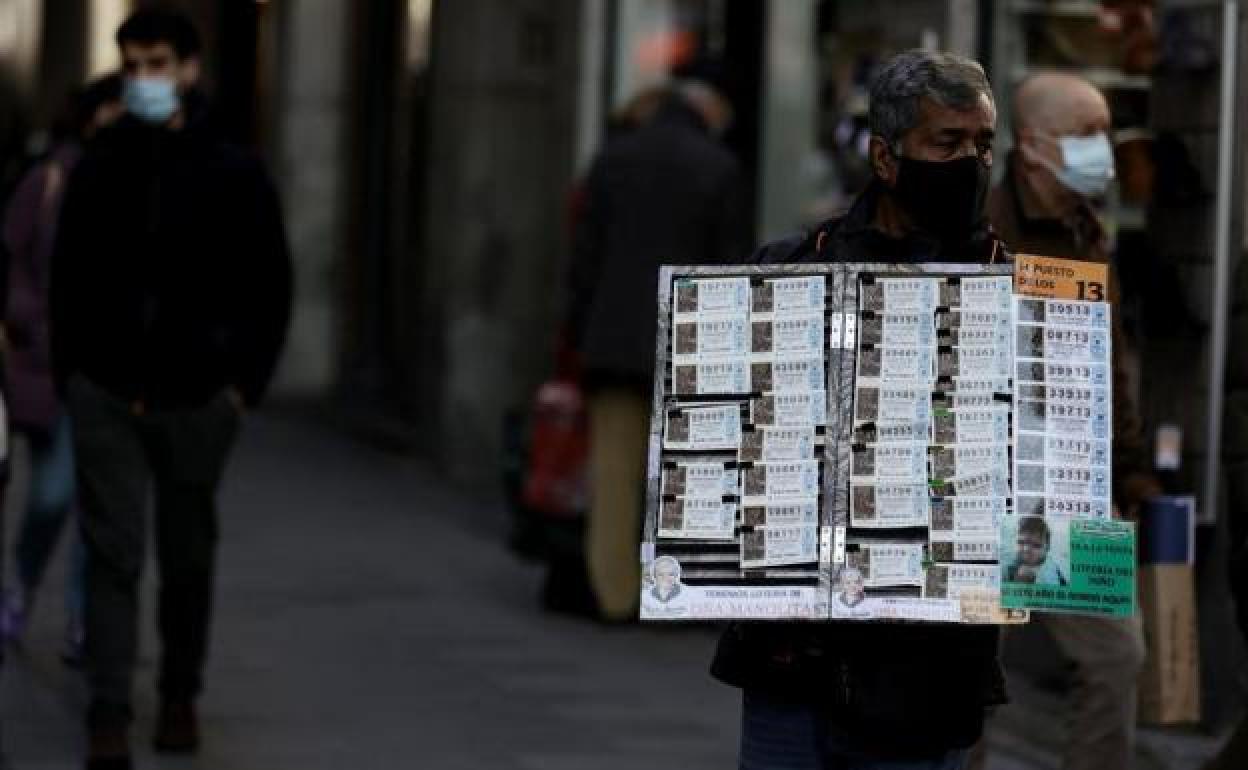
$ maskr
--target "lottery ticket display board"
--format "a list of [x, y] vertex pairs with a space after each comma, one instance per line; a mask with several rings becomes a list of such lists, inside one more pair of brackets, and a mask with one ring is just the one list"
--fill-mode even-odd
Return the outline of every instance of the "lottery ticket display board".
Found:
[[[1002, 605], [1002, 580], [1027, 582], [1048, 574], [1030, 549], [1018, 563], [1015, 480], [1022, 473], [1030, 484], [1025, 504], [1059, 516], [1062, 505], [1108, 506], [1108, 464], [1078, 475], [1071, 468], [1109, 456], [1110, 437], [1097, 432], [1101, 415], [1109, 419], [1109, 390], [1073, 393], [1077, 384], [1047, 370], [1024, 381], [1013, 348], [1026, 341], [1029, 362], [1049, 366], [1072, 356], [1091, 367], [1109, 339], [1077, 324], [1075, 305], [1107, 319], [1107, 305], [1087, 302], [1040, 308], [1019, 304], [1010, 265], [924, 264], [840, 264], [663, 268], [660, 279], [656, 377], [649, 447], [646, 518], [642, 546], [641, 617], [648, 620], [747, 619], [1023, 623], [1033, 599]], [[1087, 332], [1089, 336], [1025, 337], [1018, 314], [1044, 314], [1043, 328]], [[1027, 457], [1017, 455], [1016, 410], [1025, 395], [1028, 410]], [[1087, 395], [1088, 415], [1066, 413]]]

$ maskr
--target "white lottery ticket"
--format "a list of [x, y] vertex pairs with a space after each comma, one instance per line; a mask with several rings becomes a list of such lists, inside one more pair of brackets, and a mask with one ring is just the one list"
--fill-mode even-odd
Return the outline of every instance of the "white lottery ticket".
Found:
[[758, 463], [743, 470], [743, 497], [752, 502], [761, 499], [769, 502], [802, 499], [810, 499], [817, 498], [819, 491], [819, 461], [810, 460], [797, 462], [775, 463]]
[[1024, 494], [1019, 493], [1015, 500], [1016, 515], [1023, 515], [1077, 518], [1109, 518], [1113, 510], [1107, 498], [1048, 497]]
[[861, 347], [858, 353], [858, 374], [860, 378], [875, 378], [894, 381], [930, 382], [934, 377], [935, 350], [931, 347], [899, 348], [896, 347]]
[[1009, 474], [1009, 452], [1006, 444], [969, 444], [967, 445], [941, 446], [934, 447], [931, 456], [931, 476], [937, 479], [947, 479], [964, 476], [968, 476], [985, 471], [996, 471], [1003, 474]]
[[750, 286], [748, 277], [736, 277], [734, 278], [700, 279], [680, 279], [676, 281], [675, 313], [678, 317], [690, 314], [707, 314], [744, 315], [750, 311]]
[[864, 583], [866, 587], [911, 586], [921, 586], [923, 582], [923, 552], [925, 547], [921, 544], [903, 543], [893, 544], [860, 544], [856, 552], [850, 554], [849, 563], [859, 569], [864, 575]]
[[1069, 497], [1107, 498], [1110, 493], [1110, 470], [1106, 468], [1084, 468], [1061, 465], [1037, 465], [1018, 463], [1015, 468], [1015, 488], [1018, 495], [1036, 495]]
[[740, 406], [733, 404], [691, 407], [670, 410], [667, 416], [664, 438], [664, 448], [675, 450], [691, 450], [708, 451], [738, 448], [741, 438]]
[[818, 530], [816, 526], [781, 526], [759, 528], [741, 534], [741, 567], [746, 568], [812, 563], [818, 560], [818, 551], [817, 546]]
[[765, 280], [761, 286], [754, 287], [753, 313], [758, 314], [772, 313], [776, 317], [791, 315], [822, 314], [825, 306], [826, 276], [797, 277]]
[[695, 363], [699, 358], [737, 356], [742, 356], [749, 351], [748, 323], [744, 318], [716, 318], [707, 320], [677, 321], [673, 326], [672, 336], [673, 354], [675, 361], [682, 363]]
[[854, 527], [875, 528], [891, 528], [924, 526], [928, 525], [930, 496], [927, 484], [923, 482], [912, 484], [861, 484], [855, 483], [851, 485], [851, 521]]
[[716, 498], [681, 498], [663, 501], [660, 512], [658, 536], [668, 538], [730, 540], [734, 538], [736, 504]]
[[963, 277], [952, 280], [947, 279], [941, 287], [941, 305], [945, 307], [957, 307], [967, 310], [991, 311], [1009, 313], [1012, 292], [1012, 278], [1008, 276], [980, 276], [976, 277]]
[[1007, 512], [1006, 497], [980, 497], [967, 496], [934, 499], [931, 503], [930, 529], [934, 539], [939, 532], [942, 537], [958, 538], [999, 537], [999, 520]]
[[1040, 383], [1052, 385], [1105, 386], [1109, 384], [1109, 364], [1073, 364], [1032, 359], [1019, 359], [1016, 363], [1015, 376], [1018, 383]]
[[701, 361], [689, 364], [673, 364], [673, 392], [680, 395], [737, 394], [750, 392], [750, 366], [744, 358], [713, 361]]
[[980, 379], [996, 379], [1010, 377], [1012, 360], [1008, 346], [982, 346], [976, 347], [960, 346], [940, 350], [938, 358], [937, 372], [940, 377], [962, 377]]
[[827, 425], [827, 392], [822, 390], [766, 393], [759, 398], [753, 400], [751, 406], [751, 417], [753, 424], [761, 426], [790, 427], [817, 426]]
[[884, 444], [870, 445], [854, 448], [852, 452], [851, 471], [855, 480], [860, 482], [887, 483], [923, 483], [927, 477], [927, 443], [912, 443], [910, 444]]
[[945, 480], [939, 485], [941, 494], [957, 496], [996, 497], [1007, 497], [1010, 493], [1009, 475], [998, 470], [988, 470]]
[[742, 513], [743, 524], [748, 527], [811, 527], [818, 524], [818, 501], [810, 500], [785, 503], [775, 503], [743, 507]]
[[1000, 409], [990, 408], [949, 411], [938, 411], [933, 417], [933, 443], [944, 445], [979, 443], [1005, 444], [1009, 437], [1009, 412]]
[[744, 462], [779, 462], [809, 460], [814, 458], [815, 434], [812, 427], [803, 428], [757, 428], [752, 431], [743, 432], [738, 459]]
[[890, 347], [922, 347], [931, 345], [935, 337], [935, 326], [932, 314], [908, 313], [892, 313], [864, 316], [859, 326], [860, 342], [864, 344], [879, 345]]
[[936, 322], [938, 330], [945, 331], [961, 329], [980, 328], [1002, 329], [1008, 332], [1012, 324], [1011, 317], [1008, 311], [1004, 312], [987, 310], [955, 310], [937, 313]]
[[1110, 328], [1110, 308], [1108, 303], [1049, 299], [1039, 299], [1020, 297], [1016, 305], [1017, 319], [1020, 323], [1035, 323], [1055, 327], [1063, 327], [1106, 330]]
[[956, 599], [961, 597], [964, 592], [980, 592], [984, 591], [999, 592], [1000, 582], [1000, 567], [996, 565], [934, 564], [927, 569], [924, 591], [924, 598], [943, 598]]
[[1025, 433], [1019, 433], [1016, 437], [1015, 451], [1018, 462], [1089, 468], [1110, 468], [1111, 458], [1109, 441]]
[[939, 279], [931, 278], [884, 278], [861, 286], [861, 306], [866, 310], [879, 313], [917, 313], [930, 314], [937, 308]]
[[1051, 361], [1076, 364], [1108, 363], [1110, 352], [1109, 330], [1091, 330], [1040, 325], [1018, 324], [1016, 338], [1017, 357], [1046, 359]]
[[854, 439], [856, 443], [885, 445], [902, 443], [909, 444], [926, 444], [930, 441], [931, 433], [930, 417], [927, 421], [891, 422], [865, 423], [856, 428], [854, 434]]
[[1008, 351], [1011, 340], [1009, 326], [1000, 325], [998, 326], [975, 326], [955, 328], [941, 335], [941, 343], [966, 347], [997, 347]]
[[1064, 437], [1102, 440], [1109, 439], [1110, 424], [1110, 406], [1019, 399], [1016, 403], [1015, 415], [1019, 432], [1045, 433], [1051, 435]]
[[751, 326], [750, 352], [755, 353], [773, 353], [778, 356], [805, 357], [821, 355], [824, 347], [824, 319], [822, 315], [790, 316], [780, 317], [773, 320], [753, 320]]
[[990, 378], [954, 377], [954, 392], [961, 394], [1008, 394], [1012, 392], [1010, 381], [1006, 378]]
[[782, 358], [765, 361], [757, 361], [751, 364], [750, 373], [752, 390], [758, 392], [772, 391], [782, 393], [805, 391], [824, 391], [825, 362], [822, 356], [816, 357]]
[[855, 419], [859, 421], [881, 423], [925, 423], [930, 421], [932, 404], [930, 388], [922, 386], [902, 386], [883, 385], [879, 386], [861, 386], [856, 390]]
[[739, 472], [719, 462], [678, 462], [662, 470], [661, 494], [666, 495], [701, 498], [715, 498], [740, 495]]

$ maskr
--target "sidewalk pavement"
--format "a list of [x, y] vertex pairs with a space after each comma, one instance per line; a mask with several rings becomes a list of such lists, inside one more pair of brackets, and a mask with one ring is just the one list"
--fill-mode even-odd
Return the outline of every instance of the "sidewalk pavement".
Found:
[[[252, 416], [230, 470], [223, 501], [222, 536], [213, 652], [201, 709], [205, 748], [195, 760], [156, 758], [148, 751], [153, 715], [154, 632], [151, 569], [145, 587], [145, 617], [134, 736], [141, 768], [236, 770], [429, 768], [433, 770], [635, 770], [695, 770], [734, 767], [740, 703], [736, 691], [716, 683], [705, 673], [717, 634], [708, 627], [605, 627], [543, 614], [536, 606], [540, 570], [516, 561], [504, 548], [506, 516], [500, 509], [467, 496], [409, 459], [380, 453], [295, 416], [278, 413]], [[78, 675], [59, 664], [61, 564], [56, 564], [24, 650], [10, 653], [0, 676], [0, 744], [12, 770], [57, 770], [80, 767], [82, 688]], [[1061, 704], [1053, 697], [1017, 681], [1016, 701], [992, 723], [990, 769], [1011, 770], [1055, 769], [1061, 738]], [[1149, 732], [1141, 739], [1141, 769], [1190, 770], [1213, 749], [1213, 739]]]

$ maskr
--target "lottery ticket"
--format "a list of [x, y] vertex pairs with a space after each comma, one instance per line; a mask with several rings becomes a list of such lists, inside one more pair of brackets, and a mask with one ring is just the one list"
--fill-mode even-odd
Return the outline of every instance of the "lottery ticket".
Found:
[[1094, 364], [1076, 364], [1020, 358], [1016, 361], [1015, 374], [1016, 381], [1020, 383], [1039, 383], [1053, 385], [1096, 386], [1109, 386], [1109, 365], [1104, 363]]
[[854, 480], [859, 482], [888, 483], [921, 483], [927, 479], [927, 443], [900, 444], [883, 444], [855, 447], [852, 452], [851, 471]]
[[731, 540], [735, 537], [736, 502], [724, 502], [721, 498], [698, 498], [686, 497], [663, 501], [660, 512], [658, 535], [665, 538], [690, 539]]
[[751, 392], [750, 377], [751, 371], [748, 363], [744, 358], [713, 361], [700, 361], [688, 364], [677, 363], [673, 365], [673, 392], [679, 395], [740, 394]]
[[827, 392], [822, 390], [766, 393], [751, 401], [751, 421], [758, 426], [792, 427], [813, 426], [822, 426], [827, 424]]
[[1008, 411], [995, 408], [936, 411], [933, 420], [933, 443], [945, 445], [981, 443], [1003, 444], [1008, 442], [1009, 434], [1009, 416]]
[[986, 590], [996, 593], [1000, 591], [1000, 568], [996, 565], [942, 564], [933, 564], [926, 569], [923, 594], [925, 598], [958, 599], [966, 592], [978, 593]]
[[747, 527], [786, 527], [799, 526], [806, 527], [818, 525], [818, 501], [811, 500], [787, 503], [777, 503], [747, 506], [742, 509], [742, 522]]
[[881, 544], [860, 544], [846, 555], [849, 565], [858, 569], [863, 576], [865, 586], [869, 588], [896, 586], [923, 586], [923, 545], [911, 543]]
[[741, 443], [741, 420], [739, 404], [732, 403], [722, 405], [688, 406], [677, 409], [669, 409], [666, 418], [664, 437], [664, 448], [672, 450], [686, 450], [709, 451], [731, 449], [735, 450]]
[[945, 345], [954, 345], [966, 347], [997, 347], [1008, 351], [1011, 340], [1009, 325], [999, 325], [995, 326], [973, 326], [954, 328], [940, 333], [940, 344]]
[[864, 344], [891, 347], [922, 347], [931, 345], [935, 337], [935, 326], [932, 314], [908, 313], [891, 313], [889, 314], [867, 314], [861, 318], [859, 326], [860, 342]]
[[1105, 363], [1109, 361], [1109, 331], [1059, 327], [1031, 324], [1019, 324], [1016, 328], [1016, 355], [1021, 358], [1047, 359], [1064, 363]]
[[695, 363], [702, 359], [743, 355], [750, 350], [749, 325], [743, 318], [717, 318], [706, 320], [677, 321], [672, 328], [672, 339], [674, 361], [681, 363]]
[[930, 499], [927, 484], [921, 482], [909, 484], [875, 484], [853, 483], [851, 487], [851, 522], [854, 527], [879, 528], [919, 527], [928, 525]]
[[751, 389], [756, 392], [767, 392], [788, 393], [802, 391], [824, 391], [825, 363], [822, 355], [809, 357], [779, 358], [772, 360], [753, 362], [750, 366], [750, 379]]
[[669, 496], [700, 498], [716, 498], [739, 495], [740, 491], [738, 471], [719, 462], [681, 462], [667, 463], [662, 471], [661, 494]]
[[1015, 451], [1018, 462], [1089, 468], [1109, 468], [1111, 460], [1109, 440], [1097, 440], [1027, 433], [1020, 433], [1016, 436]]
[[779, 356], [810, 356], [821, 355], [824, 345], [824, 319], [822, 315], [811, 315], [807, 316], [787, 316], [764, 320], [755, 320], [751, 321], [750, 353], [773, 353]]
[[755, 314], [772, 314], [776, 317], [788, 315], [822, 314], [825, 306], [826, 284], [826, 276], [805, 276], [797, 277], [765, 280], [761, 285], [753, 287], [752, 310]]
[[930, 417], [927, 421], [891, 422], [866, 422], [857, 426], [854, 431], [854, 442], [858, 444], [921, 444], [925, 445], [930, 441], [931, 431]]
[[1019, 433], [1044, 433], [1049, 435], [1083, 439], [1106, 440], [1110, 435], [1110, 409], [1108, 403], [1103, 405], [1018, 399], [1015, 406], [1015, 416]]
[[939, 351], [937, 362], [937, 374], [941, 377], [962, 377], [980, 379], [992, 379], [1009, 378], [1011, 371], [1011, 356], [1008, 346], [975, 346], [942, 347]]
[[938, 287], [941, 279], [931, 278], [883, 278], [870, 283], [863, 283], [860, 288], [860, 305], [865, 310], [877, 313], [913, 313], [930, 314], [934, 312], [938, 302]]
[[738, 454], [738, 460], [745, 462], [778, 462], [814, 459], [815, 434], [812, 427], [803, 428], [760, 428], [743, 432], [741, 445]]
[[1043, 299], [1020, 297], [1016, 305], [1017, 321], [1021, 323], [1034, 323], [1048, 326], [1106, 330], [1110, 328], [1110, 309], [1108, 303], [1069, 300]]
[[1048, 496], [1041, 496], [1019, 493], [1015, 499], [1015, 508], [1017, 515], [1076, 518], [1096, 518], [1105, 519], [1111, 516], [1112, 510], [1109, 500], [1105, 498], [1094, 499], [1088, 498]]
[[905, 385], [871, 385], [858, 387], [856, 391], [855, 410], [855, 420], [860, 421], [868, 421], [878, 423], [929, 422], [931, 418], [932, 401], [930, 388], [925, 386]]
[[1110, 469], [1102, 467], [1098, 468], [1076, 467], [1065, 465], [1037, 465], [1018, 462], [1015, 467], [1015, 490], [1018, 495], [1037, 495], [1061, 497], [1075, 497], [1104, 498], [1109, 496], [1111, 479]]
[[741, 536], [741, 567], [750, 568], [810, 563], [818, 561], [818, 526], [767, 526], [744, 532]]
[[1002, 313], [1009, 313], [1012, 290], [1012, 278], [1008, 276], [977, 276], [950, 278], [942, 282], [940, 302], [941, 307], [957, 307], [967, 310], [992, 311]]
[[700, 279], [677, 279], [675, 289], [675, 314], [678, 318], [689, 315], [746, 315], [750, 310], [750, 285], [748, 276], [728, 278]]
[[874, 378], [888, 381], [931, 382], [935, 373], [934, 368], [935, 352], [932, 347], [912, 347], [908, 348], [869, 346], [862, 346], [859, 351], [857, 359], [859, 378]]
[[1006, 444], [966, 444], [968, 445], [936, 446], [931, 449], [931, 476], [936, 479], [947, 479], [965, 476], [970, 476], [983, 471], [995, 471], [1005, 474], [1009, 473], [1009, 452]]
[[978, 310], [962, 309], [937, 312], [936, 321], [938, 332], [949, 332], [953, 330], [976, 328], [986, 328], [1009, 331], [1012, 325], [1011, 317], [1008, 311]]
[[1009, 475], [995, 469], [977, 472], [966, 476], [961, 476], [932, 482], [933, 491], [939, 496], [1009, 497], [1010, 492]]
[[819, 462], [814, 460], [805, 461], [774, 463], [756, 463], [743, 469], [743, 495], [752, 504], [761, 499], [769, 502], [817, 498], [819, 490]]

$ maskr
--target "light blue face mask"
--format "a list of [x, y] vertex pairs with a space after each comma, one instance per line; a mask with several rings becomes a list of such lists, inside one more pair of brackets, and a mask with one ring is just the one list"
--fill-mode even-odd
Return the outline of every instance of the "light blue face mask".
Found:
[[1091, 136], [1062, 136], [1054, 138], [1061, 151], [1063, 162], [1061, 168], [1046, 159], [1041, 160], [1054, 174], [1060, 183], [1073, 192], [1084, 197], [1099, 197], [1104, 195], [1115, 175], [1113, 150], [1107, 135], [1102, 132]]
[[163, 124], [171, 118], [179, 107], [179, 99], [174, 78], [166, 76], [134, 76], [126, 79], [123, 94], [123, 100], [127, 110], [143, 121], [154, 124]]

